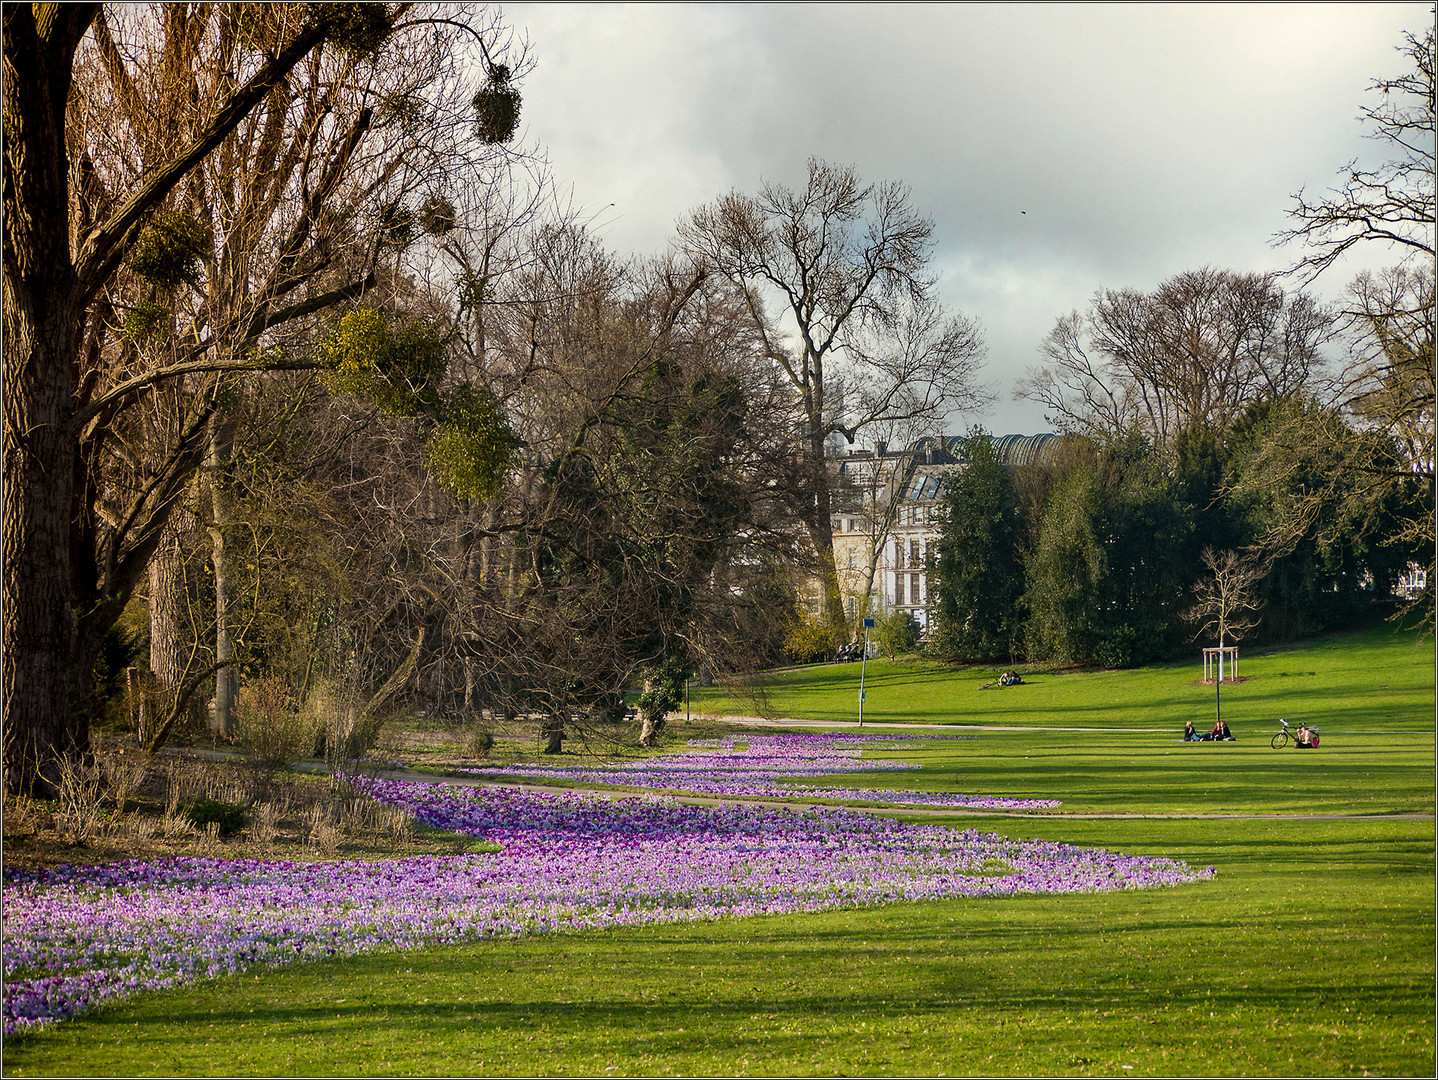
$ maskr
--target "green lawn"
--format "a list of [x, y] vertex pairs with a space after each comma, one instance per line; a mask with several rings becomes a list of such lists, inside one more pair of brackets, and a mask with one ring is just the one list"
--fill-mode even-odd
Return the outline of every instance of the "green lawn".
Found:
[[[847, 775], [854, 782], [1062, 798], [1062, 808], [1038, 816], [951, 816], [954, 825], [1178, 858], [1219, 869], [1217, 879], [1165, 891], [952, 902], [593, 933], [370, 957], [225, 978], [139, 999], [5, 1045], [6, 1074], [984, 1074], [1431, 1075], [1434, 1067], [1434, 696], [1432, 640], [1380, 630], [1304, 648], [1244, 655], [1246, 683], [1231, 690], [1238, 744], [1182, 744], [1176, 739], [1186, 709], [1201, 711], [1212, 690], [1192, 686], [1193, 666], [1090, 675], [1036, 676], [1033, 686], [978, 692], [979, 675], [926, 665], [874, 665], [887, 679], [868, 701], [894, 718], [983, 725], [971, 738], [887, 752], [925, 764], [923, 772]], [[854, 668], [815, 668], [786, 677], [784, 715], [812, 714]], [[1316, 752], [1269, 749], [1266, 725], [1277, 714], [1313, 720], [1326, 736]], [[1005, 726], [1103, 727], [1103, 732], [1004, 731]]]
[[980, 731], [971, 738], [920, 743], [913, 749], [869, 752], [874, 756], [921, 763], [924, 770], [898, 778], [886, 773], [847, 774], [830, 778], [835, 784], [864, 788], [903, 786], [922, 791], [956, 790], [966, 793], [1061, 799], [1060, 809], [1038, 812], [1053, 817], [1092, 813], [1146, 815], [1434, 813], [1434, 735], [1417, 734], [1330, 736], [1317, 751], [1273, 750], [1267, 742], [1184, 743], [1175, 734], [1014, 732]]
[[[1197, 648], [1191, 661], [1135, 670], [1055, 674], [1026, 672], [1023, 687], [979, 689], [998, 676], [998, 669], [957, 667], [933, 662], [873, 660], [867, 663], [865, 721], [1035, 727], [1166, 728], [1178, 734], [1189, 719], [1205, 729], [1214, 722], [1215, 688], [1198, 684], [1203, 669]], [[1222, 689], [1223, 714], [1240, 740], [1269, 739], [1279, 716], [1315, 723], [1325, 735], [1360, 732], [1433, 732], [1434, 646], [1432, 637], [1383, 625], [1355, 635], [1337, 636], [1304, 646], [1241, 649], [1240, 673], [1246, 681]], [[778, 717], [854, 721], [857, 717], [860, 664], [827, 664], [775, 674], [765, 690], [764, 714]], [[695, 692], [693, 707], [713, 712], [753, 715], [757, 704], [745, 696], [712, 690]]]

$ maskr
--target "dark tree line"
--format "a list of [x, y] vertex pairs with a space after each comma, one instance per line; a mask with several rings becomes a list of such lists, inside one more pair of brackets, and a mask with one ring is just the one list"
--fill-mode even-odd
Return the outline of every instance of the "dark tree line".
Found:
[[[1174, 657], [1194, 635], [1187, 616], [1206, 583], [1203, 554], [1228, 553], [1251, 567], [1259, 636], [1281, 641], [1353, 624], [1378, 612], [1391, 613], [1395, 585], [1412, 566], [1431, 566], [1432, 548], [1413, 523], [1433, 519], [1432, 483], [1413, 469], [1403, 443], [1305, 395], [1255, 400], [1226, 430], [1186, 429], [1167, 447], [1138, 429], [1112, 439], [1070, 433], [1045, 461], [1015, 469], [1000, 463], [987, 436], [977, 431], [965, 443], [962, 467], [945, 483], [945, 515], [931, 576], [937, 653], [956, 660], [1031, 659], [1123, 667]], [[1401, 480], [1375, 486], [1370, 473], [1380, 462]]]
[[[649, 686], [646, 737], [653, 738], [677, 686], [693, 673], [749, 669], [776, 661], [786, 613], [794, 608], [796, 486], [791, 397], [753, 358], [753, 334], [728, 285], [691, 266], [622, 266], [562, 216], [513, 231], [509, 258], [529, 269], [493, 280], [483, 295], [449, 297], [411, 286], [334, 316], [316, 344], [317, 374], [273, 374], [251, 388], [230, 468], [232, 547], [246, 552], [234, 613], [239, 666], [247, 679], [264, 674], [284, 679], [297, 703], [313, 688], [359, 717], [402, 706], [470, 717], [539, 716], [552, 752], [573, 728], [619, 717], [628, 689]], [[215, 593], [203, 573], [191, 573], [185, 607], [208, 619]], [[190, 563], [204, 563], [204, 540], [198, 527], [190, 531]], [[196, 624], [186, 638], [208, 657], [207, 630]]]

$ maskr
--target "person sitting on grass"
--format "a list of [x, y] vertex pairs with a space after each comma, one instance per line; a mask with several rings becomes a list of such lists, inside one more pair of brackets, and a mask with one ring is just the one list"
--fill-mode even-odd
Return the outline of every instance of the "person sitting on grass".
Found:
[[1232, 735], [1226, 722], [1219, 718], [1206, 738], [1206, 741], [1236, 741]]
[[1296, 747], [1300, 749], [1315, 748], [1318, 744], [1318, 736], [1316, 732], [1309, 729], [1305, 723], [1300, 723], [1297, 733]]
[[1194, 726], [1193, 722], [1190, 718], [1186, 723], [1183, 739], [1185, 742], [1190, 741], [1199, 741], [1199, 737]]

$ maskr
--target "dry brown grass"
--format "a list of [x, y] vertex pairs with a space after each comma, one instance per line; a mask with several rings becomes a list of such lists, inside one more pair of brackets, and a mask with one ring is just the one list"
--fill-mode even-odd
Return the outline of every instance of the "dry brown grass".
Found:
[[[306, 860], [318, 858], [374, 858], [400, 855], [456, 853], [467, 849], [469, 839], [416, 826], [406, 813], [381, 805], [323, 777], [261, 769], [242, 762], [215, 759], [193, 751], [146, 755], [118, 742], [98, 742], [93, 762], [73, 771], [55, 802], [6, 795], [4, 807], [4, 862], [7, 867], [26, 868], [172, 856]], [[222, 837], [215, 825], [197, 828], [184, 813], [200, 797], [248, 807], [244, 830]]]
[[[468, 850], [472, 840], [419, 826], [405, 813], [379, 804], [324, 776], [290, 772], [262, 762], [223, 759], [199, 749], [181, 749], [150, 755], [139, 751], [132, 741], [96, 740], [94, 762], [71, 778], [65, 801], [53, 802], [6, 796], [4, 807], [4, 863], [12, 868], [192, 855], [264, 859], [378, 858], [422, 854], [450, 854]], [[373, 756], [384, 760], [432, 770], [471, 769], [480, 764], [469, 747], [477, 727], [474, 723], [418, 721], [389, 723]], [[501, 765], [540, 759], [535, 721], [486, 719], [483, 729], [495, 737], [483, 764]], [[575, 734], [566, 741], [562, 760], [632, 755], [636, 729], [628, 724]], [[201, 798], [247, 807], [244, 829], [231, 835], [218, 836], [192, 824], [184, 811]], [[697, 717], [693, 723], [671, 720], [669, 736], [674, 742], [728, 732]]]

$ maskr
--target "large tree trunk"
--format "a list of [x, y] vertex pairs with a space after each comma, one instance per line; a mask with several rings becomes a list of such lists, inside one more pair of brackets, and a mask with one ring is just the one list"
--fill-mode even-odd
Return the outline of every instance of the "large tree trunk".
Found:
[[183, 617], [186, 593], [183, 575], [183, 559], [176, 527], [173, 520], [164, 527], [162, 539], [149, 564], [150, 667], [166, 695], [172, 695], [183, 682], [186, 670], [187, 647]]
[[[226, 545], [226, 536], [231, 519], [227, 472], [233, 443], [234, 426], [215, 414], [210, 421], [210, 444], [207, 462], [211, 501], [211, 522], [209, 528], [212, 548], [211, 555], [215, 596], [215, 659], [218, 665], [232, 661], [234, 651], [230, 633], [230, 610], [229, 555]], [[211, 730], [218, 738], [229, 738], [233, 725], [234, 677], [230, 667], [224, 666], [216, 669], [214, 695], [211, 712]]]
[[52, 796], [59, 778], [58, 758], [88, 748], [86, 716], [71, 709], [72, 668], [75, 639], [75, 615], [72, 597], [71, 528], [75, 465], [73, 440], [67, 437], [67, 413], [74, 382], [66, 377], [73, 371], [74, 342], [54, 340], [51, 327], [36, 327], [34, 310], [5, 273], [5, 304], [3, 597], [4, 761], [6, 790]]
[[546, 742], [542, 753], [549, 754], [558, 754], [562, 752], [562, 745], [565, 728], [565, 721], [563, 715], [557, 712], [547, 713], [541, 724], [541, 736]]
[[842, 627], [846, 622], [833, 547], [832, 496], [827, 463], [824, 457], [824, 443], [822, 432], [816, 427], [810, 437], [810, 482], [813, 494], [812, 515], [808, 523], [808, 530], [816, 554], [821, 593], [823, 618], [827, 625], [836, 628]]
[[89, 671], [74, 673], [76, 614], [73, 597], [73, 519], [77, 462], [75, 434], [69, 424], [77, 377], [77, 360], [84, 313], [71, 257], [69, 222], [69, 181], [64, 132], [74, 50], [100, 5], [8, 5], [4, 14], [3, 110], [5, 123], [3, 318], [4, 336], [3, 602], [4, 764], [7, 791], [53, 795], [58, 779], [58, 757], [88, 748], [87, 717], [71, 708], [74, 686], [89, 687]]

